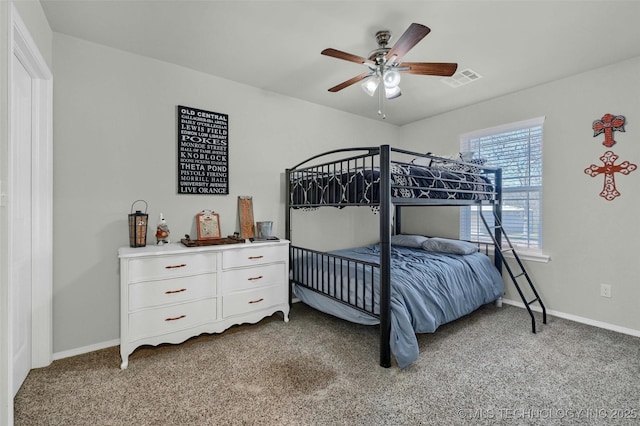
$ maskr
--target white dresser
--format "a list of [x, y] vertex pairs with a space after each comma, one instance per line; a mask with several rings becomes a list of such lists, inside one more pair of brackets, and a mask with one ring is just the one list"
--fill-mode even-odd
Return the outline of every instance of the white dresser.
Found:
[[289, 305], [288, 300], [288, 277], [289, 241], [282, 240], [273, 242], [219, 245], [189, 248], [179, 243], [162, 246], [150, 246], [138, 248], [123, 247], [119, 249], [121, 296], [121, 322], [120, 349], [122, 360], [121, 369], [127, 368], [129, 355], [140, 345], [157, 345], [163, 343], [179, 343], [202, 333], [219, 333], [236, 324], [256, 322], [280, 310], [283, 314], [284, 321], [288, 322]]

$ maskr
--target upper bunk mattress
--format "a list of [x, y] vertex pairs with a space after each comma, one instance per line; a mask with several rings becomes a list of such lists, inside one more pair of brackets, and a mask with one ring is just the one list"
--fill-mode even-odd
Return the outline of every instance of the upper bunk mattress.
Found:
[[[426, 167], [410, 165], [391, 164], [391, 198], [409, 198], [461, 200], [492, 200], [494, 188], [488, 178], [473, 171], [439, 167]], [[291, 207], [310, 205], [373, 204], [379, 203], [380, 172], [378, 168], [366, 168], [357, 170], [320, 173], [309, 173], [301, 172], [291, 177]]]

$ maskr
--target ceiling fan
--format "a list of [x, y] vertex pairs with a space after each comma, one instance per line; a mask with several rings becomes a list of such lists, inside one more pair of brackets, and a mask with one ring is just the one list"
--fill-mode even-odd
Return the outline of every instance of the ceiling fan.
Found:
[[332, 92], [337, 92], [358, 82], [363, 81], [362, 89], [372, 97], [378, 89], [379, 99], [379, 107], [378, 114], [385, 118], [383, 100], [396, 98], [401, 95], [399, 84], [401, 78], [400, 73], [424, 75], [445, 76], [452, 76], [457, 68], [457, 63], [404, 62], [400, 62], [401, 58], [430, 32], [430, 28], [413, 22], [397, 41], [393, 47], [387, 47], [392, 35], [391, 31], [383, 30], [376, 33], [378, 48], [371, 51], [367, 58], [330, 48], [322, 50], [321, 54], [332, 57], [365, 65], [369, 70], [328, 89]]

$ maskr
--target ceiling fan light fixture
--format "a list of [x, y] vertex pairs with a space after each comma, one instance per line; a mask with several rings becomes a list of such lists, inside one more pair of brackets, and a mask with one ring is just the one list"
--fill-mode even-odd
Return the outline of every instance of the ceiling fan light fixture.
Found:
[[380, 83], [378, 77], [374, 76], [370, 76], [362, 83], [362, 87], [365, 93], [370, 96], [373, 96]]
[[394, 99], [400, 96], [401, 94], [401, 90], [399, 86], [392, 87], [390, 88], [385, 86], [385, 90], [386, 98], [389, 99]]
[[417, 75], [438, 76], [451, 77], [457, 69], [458, 63], [408, 62], [402, 62], [402, 58], [431, 31], [428, 27], [417, 23], [412, 23], [392, 47], [387, 47], [392, 32], [385, 30], [376, 32], [378, 48], [371, 51], [368, 57], [359, 56], [331, 48], [325, 49], [320, 54], [363, 65], [369, 69], [364, 72], [329, 89], [330, 92], [337, 92], [356, 83], [361, 83], [362, 88], [369, 96], [378, 95], [378, 113], [384, 120], [385, 116], [384, 107], [387, 100], [397, 98], [402, 94], [399, 85], [401, 78], [400, 72]]
[[384, 84], [386, 88], [391, 89], [398, 86], [400, 82], [401, 78], [400, 73], [394, 70], [386, 70], [383, 75]]

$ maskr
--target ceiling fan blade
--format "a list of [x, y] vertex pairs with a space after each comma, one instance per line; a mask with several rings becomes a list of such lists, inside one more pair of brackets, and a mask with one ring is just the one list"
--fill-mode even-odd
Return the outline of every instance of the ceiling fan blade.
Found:
[[362, 80], [366, 78], [372, 74], [369, 73], [363, 73], [359, 75], [350, 79], [331, 88], [327, 90], [331, 92], [336, 92], [341, 90]]
[[412, 23], [386, 55], [386, 59], [389, 60], [394, 56], [396, 56], [395, 63], [401, 58], [430, 32], [430, 28], [420, 24]]
[[372, 61], [363, 57], [341, 51], [331, 48], [327, 48], [322, 51], [321, 54], [324, 55], [357, 63], [362, 64], [373, 64]]
[[398, 65], [398, 68], [409, 68], [405, 70], [401, 69], [397, 70], [402, 73], [425, 75], [447, 76], [448, 77], [453, 75], [457, 69], [458, 63], [434, 63], [412, 62], [403, 62]]

